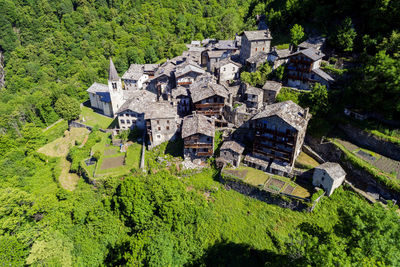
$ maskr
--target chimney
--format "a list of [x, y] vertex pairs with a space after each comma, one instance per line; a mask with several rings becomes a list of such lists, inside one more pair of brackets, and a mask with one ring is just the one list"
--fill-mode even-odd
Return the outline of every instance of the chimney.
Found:
[[309, 113], [309, 107], [308, 107], [304, 109], [304, 116], [303, 116], [306, 120]]

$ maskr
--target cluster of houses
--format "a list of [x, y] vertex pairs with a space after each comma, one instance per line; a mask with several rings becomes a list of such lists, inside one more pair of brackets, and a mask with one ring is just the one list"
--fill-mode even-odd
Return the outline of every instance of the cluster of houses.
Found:
[[[277, 81], [267, 81], [262, 88], [254, 87], [240, 81], [240, 72], [244, 70], [249, 71], [256, 71], [259, 66], [268, 63], [275, 69], [284, 63], [288, 71], [288, 86], [296, 87], [300, 89], [309, 89], [312, 84], [317, 82], [329, 86], [334, 79], [319, 68], [324, 55], [321, 51], [324, 38], [311, 39], [299, 45], [296, 51], [285, 49], [280, 50], [270, 46], [272, 38], [270, 31], [266, 30], [247, 31], [233, 40], [213, 40], [193, 41], [182, 55], [169, 60], [161, 64], [132, 64], [122, 77], [119, 76], [111, 59], [110, 60], [108, 85], [95, 83], [87, 90], [92, 107], [105, 115], [118, 118], [119, 130], [140, 129], [146, 133], [148, 145], [150, 149], [166, 141], [183, 138], [185, 159], [200, 163], [214, 154], [214, 132], [219, 129], [227, 133], [227, 137], [221, 148], [217, 164], [238, 166], [241, 161], [252, 167], [280, 175], [288, 175], [292, 170], [295, 161], [300, 152], [311, 115], [308, 111], [291, 101], [275, 103], [275, 99], [283, 85]], [[244, 155], [245, 149], [244, 143], [248, 149]]]

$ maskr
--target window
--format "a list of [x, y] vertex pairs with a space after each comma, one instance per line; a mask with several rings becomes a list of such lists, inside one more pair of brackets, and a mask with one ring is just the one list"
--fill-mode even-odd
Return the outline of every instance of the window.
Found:
[[158, 131], [161, 131], [161, 127], [158, 127]]
[[169, 120], [167, 120], [167, 124], [169, 124]]
[[166, 130], [169, 130], [170, 129], [169, 126], [166, 126]]
[[257, 48], [255, 48], [255, 51], [257, 51]]
[[264, 51], [265, 50], [264, 46], [262, 50]]
[[209, 137], [207, 137], [207, 141], [211, 141], [211, 138]]
[[223, 71], [226, 71], [226, 68], [224, 66]]
[[123, 124], [126, 122], [123, 120], [119, 121]]
[[117, 84], [116, 83], [112, 83], [112, 87], [114, 90], [117, 89]]
[[160, 135], [156, 135], [157, 140], [158, 139], [161, 139], [161, 136]]
[[125, 121], [129, 124], [130, 124], [130, 120]]
[[233, 71], [235, 71], [235, 67], [233, 67]]
[[157, 124], [161, 123], [159, 122], [161, 121], [157, 120]]

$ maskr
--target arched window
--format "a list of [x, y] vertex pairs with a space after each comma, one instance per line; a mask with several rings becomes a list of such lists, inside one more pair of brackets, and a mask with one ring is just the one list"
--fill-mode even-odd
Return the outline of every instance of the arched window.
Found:
[[123, 120], [119, 121], [123, 124], [125, 123], [125, 120]]

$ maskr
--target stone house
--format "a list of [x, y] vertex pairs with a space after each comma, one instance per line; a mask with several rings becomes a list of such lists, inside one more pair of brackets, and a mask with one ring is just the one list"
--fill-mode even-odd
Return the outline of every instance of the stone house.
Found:
[[217, 162], [221, 162], [223, 164], [230, 164], [235, 167], [239, 167], [240, 161], [241, 163], [241, 158], [244, 150], [244, 146], [235, 141], [224, 141], [220, 149], [220, 156], [217, 160]]
[[266, 81], [266, 82], [262, 88], [264, 92], [263, 95], [263, 102], [266, 103], [271, 104], [275, 102], [276, 98], [276, 97], [279, 93], [282, 87], [282, 84], [278, 82], [274, 81]]
[[197, 77], [205, 73], [206, 72], [197, 65], [197, 64], [193, 62], [187, 61], [182, 64], [178, 65], [174, 73], [175, 76], [176, 86], [181, 86], [188, 87], [194, 82]]
[[89, 93], [90, 103], [91, 107], [97, 110], [98, 110], [105, 115], [111, 117], [113, 117], [113, 113], [111, 104], [111, 100], [110, 93], [108, 85], [102, 84], [95, 82], [87, 89], [88, 95]]
[[138, 90], [132, 92], [129, 100], [122, 105], [117, 113], [117, 117], [120, 129], [123, 130], [138, 128], [138, 129], [143, 130], [145, 129], [145, 113], [147, 109], [148, 111], [148, 106], [152, 103], [156, 102], [157, 98], [155, 94], [146, 90]]
[[244, 34], [242, 35], [241, 42], [240, 58], [243, 63], [248, 59], [260, 52], [269, 53], [270, 51], [270, 46], [272, 38], [270, 31], [268, 30], [252, 31], [244, 31]]
[[248, 85], [247, 84], [244, 96], [244, 98], [247, 108], [251, 110], [258, 110], [262, 108], [263, 104], [263, 90], [259, 88]]
[[149, 79], [149, 75], [144, 73], [144, 65], [142, 64], [131, 64], [129, 68], [124, 74], [122, 77], [123, 83], [124, 81], [124, 86], [125, 90], [137, 90], [142, 89], [144, 83]]
[[319, 187], [323, 188], [326, 192], [329, 197], [337, 187], [338, 188], [342, 183], [345, 179], [346, 173], [341, 166], [337, 163], [330, 162], [326, 162], [314, 168], [313, 178], [313, 182], [312, 180], [313, 185]]
[[176, 120], [177, 113], [176, 106], [172, 106], [170, 102], [163, 101], [159, 102], [151, 103], [148, 105], [145, 113], [146, 129], [148, 144], [150, 149], [155, 147], [166, 141], [172, 140], [175, 138], [178, 128]]
[[214, 65], [215, 69], [215, 75], [218, 79], [218, 83], [222, 83], [222, 82], [235, 80], [240, 78], [240, 69], [242, 65], [233, 61], [228, 58], [221, 60]]
[[273, 70], [277, 69], [280, 66], [287, 63], [291, 52], [289, 49], [276, 49], [276, 47], [273, 47], [271, 52], [268, 55], [268, 59], [267, 59], [272, 65]]
[[214, 144], [215, 128], [213, 119], [212, 119], [200, 114], [195, 114], [184, 117], [182, 125], [182, 138], [184, 141], [184, 157], [191, 160], [200, 159], [204, 160], [209, 157], [213, 155], [214, 148]]
[[307, 109], [302, 108], [290, 100], [265, 106], [264, 109], [257, 114], [251, 119], [250, 126], [254, 133], [252, 153], [251, 157], [256, 158], [252, 163], [258, 166], [256, 162], [264, 161], [264, 165], [258, 167], [266, 171], [282, 175], [284, 175], [290, 172], [299, 153], [303, 144], [308, 122], [311, 117]]
[[326, 40], [326, 38], [321, 36], [314, 36], [316, 37], [311, 37], [309, 38], [305, 41], [301, 43], [297, 46], [300, 50], [311, 48], [318, 50], [323, 50]]
[[191, 112], [191, 100], [189, 95], [188, 90], [186, 87], [178, 86], [177, 88], [173, 89], [171, 93], [173, 102], [177, 107], [177, 111], [179, 116], [183, 117], [190, 114]]
[[196, 111], [199, 114], [201, 114], [218, 119], [222, 119], [222, 113], [224, 106], [228, 103], [229, 97], [227, 89], [221, 85], [220, 85], [206, 79], [198, 81], [191, 85], [190, 90], [190, 94], [193, 106], [192, 110]]
[[214, 73], [215, 69], [215, 64], [219, 61], [223, 59], [228, 57], [229, 53], [225, 50], [206, 50], [201, 53], [201, 65], [202, 67], [206, 67], [208, 72], [213, 73]]
[[159, 67], [155, 73], [154, 79], [156, 80], [156, 87], [157, 95], [158, 99], [167, 100], [171, 97], [170, 96], [172, 88], [174, 88], [176, 84], [175, 80], [174, 73], [177, 63], [171, 60], [164, 63]]
[[289, 56], [288, 75], [288, 86], [295, 87], [300, 89], [309, 90], [312, 84], [318, 82], [329, 87], [329, 85], [334, 79], [326, 73], [320, 69], [321, 61], [324, 56], [322, 52], [313, 48], [308, 48], [308, 49], [297, 51], [299, 52], [294, 53]]
[[90, 99], [91, 107], [95, 108], [105, 115], [111, 117], [115, 117], [118, 110], [122, 105], [125, 101], [127, 97], [127, 91], [123, 90], [122, 81], [117, 72], [113, 62], [111, 58], [110, 59], [109, 72], [108, 85], [100, 84], [96, 82], [90, 86], [87, 90]]
[[249, 72], [253, 72], [257, 71], [257, 69], [265, 63], [267, 62], [268, 57], [268, 53], [264, 52], [259, 52], [254, 55], [246, 60], [246, 67]]
[[143, 71], [144, 74], [148, 75], [149, 79], [150, 79], [154, 78], [155, 74], [155, 73], [157, 70], [159, 66], [159, 64], [144, 64]]

